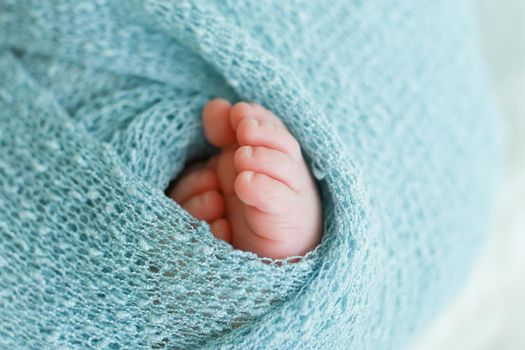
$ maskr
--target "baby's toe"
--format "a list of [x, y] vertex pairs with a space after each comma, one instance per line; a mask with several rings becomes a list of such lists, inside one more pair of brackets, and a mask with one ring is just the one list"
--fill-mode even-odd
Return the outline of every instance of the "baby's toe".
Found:
[[178, 181], [170, 194], [170, 197], [179, 203], [186, 202], [189, 198], [210, 190], [216, 190], [220, 188], [219, 180], [215, 172], [208, 167], [199, 167], [190, 171]]
[[231, 104], [227, 101], [223, 99], [214, 99], [206, 105], [203, 111], [203, 126], [206, 137], [211, 144], [217, 147], [223, 147], [235, 143], [235, 133], [231, 125], [230, 120]]
[[238, 172], [251, 171], [269, 176], [274, 179], [282, 182], [294, 191], [301, 191], [309, 184], [308, 179], [309, 174], [304, 162], [296, 160], [289, 155], [280, 151], [265, 147], [242, 146], [235, 151], [234, 161], [235, 167]]
[[223, 218], [219, 218], [214, 221], [210, 224], [210, 227], [212, 232], [216, 238], [221, 239], [228, 242], [231, 242], [231, 227], [227, 219]]
[[278, 214], [290, 211], [290, 208], [294, 206], [295, 202], [298, 198], [295, 192], [281, 181], [274, 179], [264, 174], [256, 173], [252, 171], [242, 171], [237, 177], [234, 184], [235, 192], [238, 198], [245, 204], [256, 208], [260, 211], [269, 214]]
[[228, 150], [222, 152], [217, 158], [215, 167], [217, 176], [219, 180], [221, 190], [224, 196], [228, 197], [234, 194], [234, 185], [235, 177], [237, 176], [236, 171], [233, 165], [234, 154], [233, 150]]
[[258, 104], [254, 103], [238, 102], [231, 108], [230, 117], [230, 122], [233, 129], [236, 130], [238, 125], [241, 121], [247, 117], [252, 117], [261, 120], [265, 120], [273, 122], [280, 125], [284, 127], [284, 123], [276, 116], [270, 111]]
[[285, 153], [297, 160], [302, 160], [300, 146], [296, 139], [291, 135], [282, 122], [271, 115], [271, 113], [261, 107], [251, 107], [250, 109], [246, 108], [242, 110], [243, 113], [237, 111], [237, 115], [243, 116], [235, 119], [239, 121], [235, 125], [235, 129], [238, 143], [242, 146], [261, 146], [280, 151]]
[[180, 205], [192, 215], [198, 219], [205, 220], [209, 222], [215, 221], [215, 220], [224, 216], [225, 211], [225, 207], [223, 198], [221, 194], [217, 191], [212, 190], [197, 195], [190, 198], [185, 202]]

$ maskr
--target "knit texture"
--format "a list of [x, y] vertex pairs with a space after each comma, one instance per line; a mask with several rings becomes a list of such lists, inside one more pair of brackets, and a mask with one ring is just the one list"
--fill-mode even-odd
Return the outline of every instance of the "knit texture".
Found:
[[[498, 123], [486, 87], [467, 4], [461, 1], [377, 0], [304, 1], [106, 0], [0, 0], [0, 349], [187, 349], [398, 349], [439, 310], [465, 277], [487, 223], [492, 185], [499, 166]], [[188, 161], [205, 158], [217, 151], [205, 142], [200, 119], [201, 108], [212, 97], [256, 101], [280, 116], [299, 141], [322, 191], [325, 224], [321, 245], [298, 262], [263, 260], [214, 238], [206, 224], [192, 217], [163, 193]]]

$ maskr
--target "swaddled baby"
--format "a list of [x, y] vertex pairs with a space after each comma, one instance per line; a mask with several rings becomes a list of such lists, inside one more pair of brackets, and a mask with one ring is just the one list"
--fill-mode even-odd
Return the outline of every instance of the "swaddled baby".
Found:
[[281, 120], [260, 105], [241, 102], [232, 106], [227, 100], [215, 99], [207, 104], [203, 112], [203, 123], [206, 136], [210, 144], [221, 148], [221, 152], [206, 162], [189, 167], [183, 174], [170, 193], [171, 197], [192, 215], [208, 222], [214, 235], [218, 238], [226, 241], [236, 248], [253, 252], [262, 257], [276, 258], [303, 255], [319, 243], [321, 232], [321, 208], [318, 190], [301, 153], [299, 143], [289, 132]]

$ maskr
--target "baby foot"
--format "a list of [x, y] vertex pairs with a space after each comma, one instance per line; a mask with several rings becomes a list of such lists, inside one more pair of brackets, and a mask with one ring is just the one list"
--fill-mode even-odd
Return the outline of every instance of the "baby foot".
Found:
[[297, 255], [303, 255], [314, 248], [319, 242], [321, 233], [321, 205], [317, 188], [302, 155], [298, 142], [288, 131], [280, 119], [261, 106], [242, 102], [232, 105], [225, 100], [216, 99], [209, 102], [203, 112], [204, 131], [209, 142], [223, 150], [207, 162], [188, 168], [169, 195], [192, 215], [208, 222], [215, 236], [228, 242], [238, 249], [255, 252], [259, 257], [282, 258]]

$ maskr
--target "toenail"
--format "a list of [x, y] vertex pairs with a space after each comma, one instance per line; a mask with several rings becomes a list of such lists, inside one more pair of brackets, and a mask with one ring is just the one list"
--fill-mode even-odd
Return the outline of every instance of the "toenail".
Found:
[[248, 158], [251, 158], [253, 154], [253, 148], [250, 146], [245, 146], [244, 149], [245, 156]]
[[253, 178], [254, 174], [255, 173], [251, 171], [247, 171], [246, 173], [245, 171], [245, 178], [246, 182], [251, 182]]
[[257, 127], [260, 125], [260, 121], [254, 118], [250, 118], [249, 121], [250, 124], [254, 126], [258, 126]]

